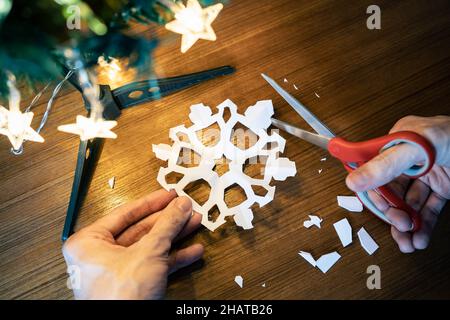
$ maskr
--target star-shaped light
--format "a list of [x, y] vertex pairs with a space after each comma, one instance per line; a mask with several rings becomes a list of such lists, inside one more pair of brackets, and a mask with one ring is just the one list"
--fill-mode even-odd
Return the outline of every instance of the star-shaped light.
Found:
[[83, 141], [95, 138], [115, 138], [118, 136], [110, 130], [117, 125], [117, 121], [106, 121], [102, 119], [96, 119], [89, 117], [89, 118], [79, 115], [78, 115], [74, 124], [62, 125], [58, 127], [58, 130], [65, 132], [79, 135], [81, 140]]
[[186, 6], [180, 4], [178, 9], [175, 12], [175, 19], [165, 25], [166, 29], [176, 33], [182, 34], [181, 52], [184, 53], [190, 49], [198, 39], [202, 39], [212, 41], [216, 41], [216, 36], [211, 26], [212, 23], [216, 18], [224, 6], [220, 3], [204, 8], [203, 9], [197, 0], [188, 0]]
[[14, 150], [19, 150], [25, 139], [26, 140], [38, 142], [45, 142], [42, 136], [38, 134], [35, 130], [31, 128], [31, 123], [34, 115], [33, 112], [28, 112], [22, 113], [18, 108], [11, 108], [11, 105], [9, 110], [2, 106], [0, 106], [0, 134], [7, 136], [11, 143]]
[[111, 80], [116, 78], [122, 69], [121, 69], [119, 61], [115, 58], [111, 57], [109, 57], [110, 61], [108, 62], [103, 56], [99, 56], [97, 62], [100, 67], [103, 68], [102, 71], [107, 74], [108, 78]]

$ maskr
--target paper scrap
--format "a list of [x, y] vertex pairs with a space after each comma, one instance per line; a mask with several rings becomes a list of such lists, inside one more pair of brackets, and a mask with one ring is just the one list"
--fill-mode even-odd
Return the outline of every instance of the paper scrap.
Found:
[[323, 221], [320, 217], [313, 215], [309, 215], [309, 220], [304, 221], [303, 224], [303, 225], [305, 228], [309, 228], [314, 225], [319, 228], [321, 228], [321, 222]]
[[115, 178], [114, 176], [108, 180], [108, 184], [111, 189], [114, 189], [115, 183]]
[[241, 288], [243, 288], [243, 277], [239, 275], [237, 276], [236, 276], [234, 280], [238, 285]]
[[316, 93], [314, 93], [317, 98], [320, 98], [320, 95], [315, 92]]
[[357, 234], [361, 245], [369, 255], [372, 255], [379, 247], [377, 244], [364, 228], [362, 227], [358, 232]]
[[302, 257], [314, 267], [316, 267], [316, 262], [315, 260], [310, 253], [302, 251], [301, 250], [298, 254]]
[[321, 256], [316, 262], [317, 267], [324, 273], [325, 273], [342, 257], [336, 252], [331, 252], [333, 253], [326, 254]]
[[322, 173], [323, 169], [319, 169], [318, 172], [320, 175]]
[[285, 77], [284, 79], [284, 83], [288, 83], [288, 81]]
[[362, 212], [363, 210], [363, 206], [362, 204], [357, 197], [353, 196], [337, 196], [337, 201], [339, 206], [349, 211], [354, 212]]
[[302, 251], [300, 251], [299, 254], [301, 256], [314, 267], [316, 267], [320, 269], [323, 273], [325, 273], [342, 257], [336, 252], [334, 252], [323, 255], [317, 260], [314, 259], [310, 253]]
[[262, 286], [264, 289], [266, 287], [266, 283], [263, 283]]
[[327, 160], [327, 158], [325, 157], [324, 157], [319, 160], [323, 162]]
[[352, 243], [352, 229], [350, 224], [346, 218], [343, 219], [333, 224], [334, 227], [336, 231], [343, 246], [344, 247]]
[[298, 90], [298, 87], [294, 84], [293, 87], [296, 89], [294, 90]]
[[[247, 108], [243, 115], [237, 112], [237, 106], [229, 98], [217, 106], [217, 112], [213, 113], [211, 108], [200, 103], [191, 106], [189, 117], [193, 125], [189, 127], [182, 125], [170, 129], [169, 134], [173, 145], [161, 144], [153, 145], [153, 150], [157, 158], [168, 162], [166, 167], [161, 167], [158, 173], [157, 180], [166, 190], [174, 189], [179, 196], [189, 196], [193, 202], [193, 210], [202, 214], [202, 224], [213, 231], [226, 222], [225, 217], [233, 217], [235, 224], [245, 229], [252, 228], [253, 213], [251, 207], [256, 203], [261, 207], [272, 201], [275, 193], [275, 186], [270, 185], [272, 179], [282, 181], [296, 174], [297, 170], [294, 162], [279, 156], [284, 150], [286, 140], [275, 132], [267, 132], [274, 112], [271, 100], [259, 101], [254, 105]], [[201, 205], [191, 198], [184, 190], [189, 183], [204, 180], [209, 184], [210, 190], [209, 197], [205, 203]], [[264, 156], [266, 159], [263, 178], [254, 179], [246, 175], [242, 170], [246, 160]], [[246, 198], [243, 202], [231, 208], [226, 205], [224, 197], [225, 190], [235, 184], [244, 190]], [[235, 145], [232, 140], [233, 135], [242, 134], [241, 139], [237, 136], [238, 140], [244, 142], [249, 140], [249, 132], [245, 129], [234, 129], [236, 124], [240, 124], [255, 134], [257, 138], [252, 146], [245, 146]], [[204, 132], [208, 133], [208, 130], [214, 130], [217, 143], [213, 146], [203, 144], [198, 134]], [[180, 157], [184, 149], [199, 155], [194, 166], [183, 166], [179, 159], [192, 161], [191, 157]], [[219, 176], [214, 170], [216, 160], [225, 159], [230, 163], [228, 171]], [[166, 176], [173, 172], [177, 173], [183, 176], [177, 183], [167, 183]], [[266, 189], [267, 193], [263, 196], [257, 195], [251, 186], [257, 186]], [[208, 213], [216, 205], [219, 212], [218, 216], [213, 222]], [[224, 117], [225, 111], [229, 111], [230, 116], [226, 122]], [[276, 146], [268, 149], [267, 145]], [[210, 129], [215, 124], [216, 128]], [[186, 137], [181, 140], [180, 136]]]

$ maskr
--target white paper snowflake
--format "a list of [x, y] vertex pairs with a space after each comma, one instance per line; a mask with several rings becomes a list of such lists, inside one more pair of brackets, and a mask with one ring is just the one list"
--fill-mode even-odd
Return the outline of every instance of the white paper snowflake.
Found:
[[[260, 101], [248, 108], [243, 115], [237, 113], [237, 106], [230, 100], [226, 100], [217, 107], [218, 112], [213, 114], [211, 108], [202, 104], [192, 105], [189, 117], [193, 124], [189, 129], [182, 125], [170, 129], [169, 136], [174, 142], [172, 146], [165, 144], [153, 145], [153, 151], [158, 158], [168, 162], [167, 167], [160, 168], [157, 179], [160, 184], [167, 190], [173, 189], [181, 196], [189, 196], [184, 190], [187, 185], [198, 180], [205, 180], [211, 188], [209, 198], [204, 204], [200, 205], [191, 198], [193, 202], [193, 209], [202, 215], [202, 224], [212, 231], [225, 223], [225, 217], [233, 216], [235, 223], [245, 229], [252, 228], [253, 213], [250, 207], [256, 202], [261, 207], [273, 200], [275, 187], [270, 185], [271, 179], [283, 181], [288, 177], [296, 174], [295, 162], [277, 155], [284, 151], [285, 141], [278, 133], [273, 132], [269, 135], [267, 130], [271, 123], [271, 118], [274, 113], [271, 100]], [[255, 144], [246, 149], [242, 149], [232, 143], [233, 129], [238, 122], [256, 134], [258, 138]], [[244, 173], [244, 165], [247, 159], [253, 159], [259, 155], [267, 158], [265, 163], [264, 174], [261, 179], [252, 178]], [[227, 207], [224, 198], [225, 189], [237, 183], [245, 192], [247, 199], [238, 205], [231, 208]], [[196, 133], [212, 126], [217, 125], [220, 129], [218, 141], [215, 145], [203, 145]], [[182, 150], [189, 150], [199, 155], [198, 164], [193, 167], [186, 167], [179, 165], [179, 158]], [[214, 170], [216, 160], [227, 158], [229, 171], [220, 176]], [[183, 176], [177, 183], [168, 183], [166, 178], [172, 171]], [[211, 221], [207, 214], [216, 205], [220, 213], [215, 221]], [[265, 195], [257, 195], [251, 186], [258, 186], [263, 188], [267, 191]], [[227, 107], [231, 115], [229, 119], [225, 122], [223, 115]], [[183, 135], [188, 139], [179, 139]]]

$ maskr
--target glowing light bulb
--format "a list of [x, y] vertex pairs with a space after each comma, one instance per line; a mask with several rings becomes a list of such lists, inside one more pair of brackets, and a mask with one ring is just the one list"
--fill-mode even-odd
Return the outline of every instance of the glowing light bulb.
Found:
[[101, 73], [105, 73], [107, 77], [108, 77], [110, 81], [115, 81], [118, 76], [120, 76], [120, 72], [122, 69], [120, 66], [119, 60], [115, 58], [109, 57], [110, 61], [106, 61], [104, 57], [100, 55], [97, 62], [98, 64], [101, 68]]
[[23, 113], [19, 111], [15, 110], [12, 111], [0, 106], [0, 118], [2, 118], [0, 121], [0, 134], [7, 136], [14, 149], [16, 150], [20, 149], [21, 146], [25, 140], [39, 142], [44, 142], [43, 137], [38, 134], [35, 130], [31, 128], [31, 124], [34, 114], [31, 112], [27, 112]]
[[22, 116], [21, 112], [13, 111], [9, 113], [9, 117], [8, 128], [13, 135], [17, 136], [21, 134], [25, 129], [25, 124], [22, 120]]
[[44, 142], [44, 138], [30, 126], [34, 115], [32, 112], [28, 112], [22, 113], [20, 110], [20, 94], [15, 85], [15, 79], [13, 75], [9, 73], [7, 84], [9, 88], [9, 110], [2, 106], [0, 106], [0, 134], [7, 136], [14, 150], [19, 150], [25, 140], [40, 142]]
[[[80, 136], [80, 139], [84, 141], [95, 138], [115, 138], [118, 136], [110, 130], [117, 125], [117, 121], [104, 121], [103, 114], [104, 107], [98, 99], [99, 86], [94, 85], [97, 81], [96, 77], [90, 76], [85, 68], [84, 69], [83, 63], [78, 56], [78, 52], [71, 51], [66, 55], [72, 55], [72, 58], [79, 67], [77, 74], [84, 97], [89, 103], [90, 107], [90, 116], [86, 117], [78, 115], [75, 123], [59, 126], [58, 130], [69, 133], [72, 133]], [[99, 59], [100, 63], [108, 63], [103, 59]]]
[[175, 13], [175, 19], [165, 25], [166, 29], [182, 35], [181, 53], [184, 53], [192, 47], [198, 39], [202, 39], [212, 41], [216, 41], [216, 36], [211, 26], [212, 23], [216, 18], [224, 6], [220, 3], [204, 8], [203, 9], [197, 0], [188, 0], [186, 6], [180, 4], [177, 6], [171, 6]]
[[183, 10], [182, 10], [176, 14], [175, 13], [175, 18], [178, 20], [188, 28], [191, 32], [195, 33], [199, 33], [203, 31], [204, 31], [204, 24], [202, 20], [203, 19], [198, 19], [199, 13], [198, 11], [192, 8], [187, 8]]
[[76, 134], [80, 136], [80, 139], [84, 141], [95, 138], [115, 138], [118, 136], [110, 130], [117, 125], [117, 121], [106, 121], [100, 118], [96, 118], [90, 117], [88, 118], [81, 115], [76, 116], [76, 123], [72, 124], [58, 126], [58, 130], [68, 133]]
[[123, 58], [119, 59], [112, 57], [106, 58], [100, 55], [97, 60], [97, 65], [95, 68], [95, 72], [97, 76], [96, 82], [101, 84], [105, 84], [109, 85], [112, 90], [126, 83], [128, 83], [136, 78], [137, 71], [136, 68], [131, 67], [130, 64], [129, 58]]

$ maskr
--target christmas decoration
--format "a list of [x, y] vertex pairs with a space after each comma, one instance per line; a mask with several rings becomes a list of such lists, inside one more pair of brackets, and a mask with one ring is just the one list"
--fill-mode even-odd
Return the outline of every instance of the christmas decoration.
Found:
[[35, 130], [31, 128], [31, 123], [34, 115], [33, 112], [28, 112], [22, 113], [20, 110], [20, 94], [15, 85], [15, 79], [13, 75], [9, 74], [7, 84], [10, 93], [9, 110], [2, 106], [0, 106], [0, 134], [7, 136], [12, 145], [13, 150], [19, 150], [21, 147], [24, 140], [28, 140], [38, 142], [44, 142], [44, 139]]
[[[82, 91], [89, 90], [89, 80], [86, 76], [95, 65], [93, 77], [100, 78], [114, 89], [122, 80], [122, 75], [126, 70], [136, 68], [132, 75], [148, 70], [151, 54], [157, 43], [156, 39], [148, 39], [144, 37], [134, 37], [127, 34], [126, 29], [131, 21], [142, 23], [155, 23], [162, 24], [176, 18], [165, 26], [183, 35], [182, 52], [186, 51], [199, 39], [215, 40], [215, 34], [211, 27], [212, 22], [222, 8], [221, 3], [203, 8], [197, 0], [188, 0], [186, 6], [181, 1], [161, 0], [117, 0], [113, 1], [51, 0], [42, 0], [38, 2], [31, 2], [24, 0], [0, 0], [0, 43], [5, 44], [0, 47], [0, 96], [6, 98], [12, 94], [8, 82], [8, 75], [18, 76], [18, 81], [26, 81], [32, 86], [36, 83], [44, 80], [50, 82], [65, 70], [71, 72], [69, 65], [73, 65], [74, 57], [68, 57], [67, 52], [77, 56], [79, 75], [84, 75], [87, 85]], [[10, 110], [2, 108], [0, 118], [0, 133], [7, 136], [13, 145], [14, 154], [21, 154], [22, 144], [26, 140], [43, 142], [43, 138], [38, 134], [46, 123], [53, 102], [64, 80], [54, 90], [38, 130], [34, 131], [30, 126], [33, 116], [29, 109], [22, 114], [17, 103], [10, 103]], [[102, 108], [94, 94], [83, 93], [91, 105], [90, 117], [78, 115], [76, 123], [59, 126], [60, 131], [78, 134], [83, 141], [95, 137], [112, 138], [117, 137], [111, 130], [117, 123], [113, 121], [103, 121]], [[37, 101], [41, 95], [42, 90], [33, 101]], [[204, 6], [212, 1], [203, 1]]]
[[[9, 109], [0, 106], [0, 133], [8, 137], [16, 154], [22, 153], [24, 140], [43, 142], [40, 132], [46, 123], [57, 95], [67, 79], [83, 96], [88, 115], [77, 115], [75, 123], [59, 125], [59, 130], [81, 136], [76, 170], [62, 238], [66, 239], [72, 233], [73, 225], [92, 176], [97, 161], [100, 155], [104, 138], [115, 138], [116, 134], [110, 130], [116, 125], [122, 109], [158, 99], [206, 80], [234, 72], [232, 67], [222, 67], [188, 75], [163, 79], [151, 79], [123, 85], [123, 79], [130, 81], [136, 75], [152, 74], [152, 53], [159, 41], [153, 36], [130, 33], [128, 29], [131, 23], [164, 25], [174, 19], [188, 27], [195, 37], [187, 35], [185, 40], [191, 47], [197, 39], [216, 39], [210, 25], [223, 5], [210, 6], [216, 1], [208, 0], [190, 2], [185, 6], [182, 1], [168, 0], [50, 0], [30, 1], [26, 0], [0, 0], [0, 90], [0, 99], [9, 99]], [[35, 131], [30, 127], [33, 116], [31, 109], [50, 85], [62, 75], [66, 75], [54, 88], [39, 126]], [[48, 83], [35, 97], [23, 114], [20, 110], [20, 95], [10, 77], [17, 78], [18, 86], [34, 90], [43, 83]]]
[[114, 80], [118, 77], [120, 77], [120, 73], [122, 70], [121, 66], [120, 68], [120, 63], [118, 59], [112, 57], [108, 57], [109, 61], [109, 62], [102, 56], [100, 56], [97, 61], [98, 65], [102, 68], [102, 72], [105, 73], [109, 81], [107, 82], [109, 83]]
[[[101, 55], [107, 60], [112, 56], [116, 59], [127, 58], [129, 67], [137, 68], [139, 73], [148, 72], [151, 65], [151, 54], [158, 42], [154, 36], [150, 38], [145, 35], [131, 35], [127, 31], [131, 23], [152, 24], [163, 25], [174, 19], [176, 13], [171, 9], [184, 6], [181, 1], [165, 0], [41, 0], [37, 1], [21, 0], [0, 0], [0, 75], [0, 97], [7, 98], [8, 94], [7, 81], [7, 70], [15, 75], [18, 80], [28, 84], [28, 87], [33, 88], [35, 84], [44, 81], [48, 82], [60, 76], [67, 62], [63, 53], [67, 48], [78, 49], [83, 61], [88, 68], [96, 64]], [[209, 0], [201, 0], [200, 3], [205, 6], [210, 5], [216, 1]]]
[[80, 140], [87, 140], [98, 137], [101, 138], [115, 138], [118, 136], [110, 130], [117, 125], [117, 121], [106, 121], [102, 119], [88, 118], [78, 114], [75, 124], [62, 125], [58, 127], [58, 130], [69, 133], [80, 135]]
[[[271, 123], [271, 118], [274, 113], [271, 100], [260, 101], [248, 108], [243, 115], [237, 113], [237, 106], [230, 100], [226, 100], [217, 107], [218, 112], [214, 114], [210, 108], [201, 104], [192, 105], [189, 117], [194, 124], [187, 128], [183, 125], [171, 129], [169, 135], [174, 142], [172, 146], [164, 144], [153, 145], [153, 150], [158, 158], [168, 162], [167, 167], [160, 168], [157, 179], [160, 184], [167, 190], [174, 189], [179, 196], [190, 196], [185, 191], [186, 186], [195, 181], [206, 181], [210, 188], [208, 200], [201, 204], [191, 198], [194, 210], [202, 215], [202, 224], [212, 231], [224, 224], [226, 216], [233, 216], [235, 224], [245, 229], [252, 228], [253, 213], [250, 207], [257, 202], [261, 207], [272, 201], [275, 193], [275, 187], [270, 185], [272, 178], [283, 182], [287, 177], [296, 175], [295, 163], [277, 155], [284, 151], [285, 139], [276, 133], [268, 134], [267, 130]], [[258, 136], [255, 144], [247, 148], [243, 145], [234, 145], [232, 141], [233, 129], [239, 123]], [[262, 178], [256, 179], [245, 174], [243, 170], [246, 161], [259, 157], [267, 157]], [[225, 201], [225, 190], [237, 184], [245, 191], [246, 200], [232, 208], [228, 207]], [[217, 124], [221, 130], [217, 135], [217, 143], [212, 146], [203, 144], [199, 139], [196, 133], [209, 128], [212, 124]], [[227, 158], [229, 170], [220, 176], [214, 171], [216, 160]], [[181, 180], [175, 183], [168, 183], [165, 177], [173, 172], [182, 176]], [[179, 159], [184, 150], [190, 150], [195, 154], [199, 155], [199, 162], [189, 157]], [[219, 209], [220, 214], [214, 221], [209, 217], [209, 213], [215, 206]], [[252, 187], [258, 187], [266, 190], [264, 195], [257, 194]], [[240, 141], [245, 141], [245, 137], [250, 132], [240, 131]], [[226, 122], [223, 116], [226, 109], [231, 113], [230, 117]], [[180, 140], [180, 135], [187, 138]], [[273, 144], [273, 148], [267, 146]]]
[[103, 118], [103, 113], [104, 107], [100, 102], [98, 98], [98, 92], [92, 84], [87, 71], [84, 67], [82, 62], [76, 52], [70, 51], [66, 53], [74, 60], [74, 64], [77, 70], [79, 85], [81, 87], [83, 95], [89, 104], [90, 108], [90, 114], [89, 118], [79, 115], [77, 116], [75, 124], [63, 125], [59, 126], [58, 130], [79, 135], [82, 141], [92, 139], [97, 137], [102, 138], [115, 138], [118, 136], [110, 130], [117, 125], [117, 121], [105, 121]]
[[101, 56], [98, 58], [97, 65], [98, 65], [95, 70], [97, 77], [97, 82], [100, 84], [105, 84], [109, 85], [113, 89], [122, 85], [131, 79], [135, 79], [137, 74], [138, 70], [129, 66], [129, 59], [125, 58], [117, 59], [113, 57], [107, 57]]
[[[83, 94], [96, 94], [89, 98], [85, 97], [86, 104], [85, 107], [92, 112], [92, 103], [98, 103], [103, 107], [101, 115], [96, 116], [109, 121], [117, 119], [120, 115], [123, 109], [130, 108], [142, 103], [157, 100], [163, 97], [205, 81], [216, 77], [230, 74], [234, 72], [234, 68], [227, 66], [222, 67], [186, 75], [168, 78], [147, 80], [131, 83], [113, 90], [107, 85], [102, 85], [91, 87], [86, 80], [86, 73], [83, 72], [83, 76], [70, 76], [69, 81]], [[94, 171], [96, 163], [100, 157], [103, 141], [102, 137], [98, 137], [88, 140], [81, 140], [80, 142], [74, 179], [68, 208], [61, 240], [65, 241], [73, 231], [73, 227]], [[133, 98], [133, 93], [138, 92], [142, 93], [137, 98]], [[80, 60], [77, 65], [80, 66]]]
[[212, 41], [216, 41], [216, 36], [211, 26], [212, 23], [224, 6], [220, 3], [204, 8], [203, 9], [197, 0], [188, 0], [186, 7], [182, 4], [176, 5], [172, 5], [171, 8], [175, 13], [175, 20], [172, 21], [166, 24], [165, 28], [176, 33], [182, 34], [181, 52], [184, 53], [192, 47], [198, 39], [202, 39]]

